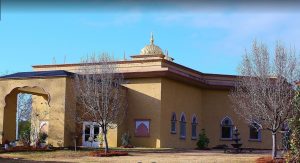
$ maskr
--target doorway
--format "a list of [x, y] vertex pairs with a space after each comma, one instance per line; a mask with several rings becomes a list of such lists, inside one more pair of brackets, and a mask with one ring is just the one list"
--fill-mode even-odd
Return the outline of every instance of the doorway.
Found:
[[98, 148], [100, 144], [99, 140], [98, 139], [99, 134], [102, 133], [101, 130], [100, 126], [98, 125], [94, 122], [83, 122], [83, 130], [82, 141], [82, 145], [86, 147]]

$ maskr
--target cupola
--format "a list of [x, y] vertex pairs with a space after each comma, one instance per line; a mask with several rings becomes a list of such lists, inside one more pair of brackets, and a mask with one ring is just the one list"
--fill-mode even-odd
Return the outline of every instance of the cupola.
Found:
[[154, 42], [154, 38], [152, 33], [151, 32], [150, 44], [145, 46], [141, 51], [141, 55], [163, 55], [163, 52], [160, 47], [155, 45]]

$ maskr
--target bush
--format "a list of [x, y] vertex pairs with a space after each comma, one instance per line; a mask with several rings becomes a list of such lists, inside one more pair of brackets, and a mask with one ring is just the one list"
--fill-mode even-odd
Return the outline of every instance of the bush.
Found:
[[19, 140], [24, 144], [22, 145], [29, 146], [30, 144], [30, 139], [31, 125], [30, 121], [20, 121], [19, 124]]
[[205, 133], [205, 129], [202, 129], [200, 134], [199, 135], [198, 141], [197, 144], [198, 149], [208, 149], [209, 139], [206, 135]]
[[103, 134], [101, 133], [99, 133], [97, 137], [96, 136], [96, 140], [100, 143], [98, 144], [103, 145], [104, 139]]
[[130, 143], [130, 141], [131, 137], [128, 132], [123, 134], [122, 135], [121, 140], [122, 142], [122, 146], [124, 147], [132, 145]]
[[39, 134], [39, 143], [46, 143], [46, 140], [48, 136], [46, 133], [43, 132]]

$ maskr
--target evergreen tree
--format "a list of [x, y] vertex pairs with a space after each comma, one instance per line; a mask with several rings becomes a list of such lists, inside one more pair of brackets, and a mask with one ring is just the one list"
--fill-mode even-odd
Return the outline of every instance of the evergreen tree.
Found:
[[202, 129], [200, 134], [199, 135], [198, 141], [197, 144], [198, 149], [207, 149], [208, 147], [209, 142], [209, 138], [206, 136], [205, 129]]

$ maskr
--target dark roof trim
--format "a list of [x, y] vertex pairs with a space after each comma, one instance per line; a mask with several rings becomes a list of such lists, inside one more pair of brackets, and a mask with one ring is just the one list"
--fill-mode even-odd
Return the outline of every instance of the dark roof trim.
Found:
[[56, 70], [52, 71], [45, 71], [27, 72], [20, 72], [8, 75], [2, 76], [1, 75], [0, 79], [15, 79], [32, 78], [41, 78], [58, 77], [71, 77], [75, 74], [70, 72], [62, 70]]

